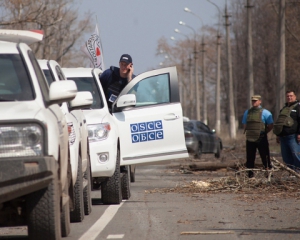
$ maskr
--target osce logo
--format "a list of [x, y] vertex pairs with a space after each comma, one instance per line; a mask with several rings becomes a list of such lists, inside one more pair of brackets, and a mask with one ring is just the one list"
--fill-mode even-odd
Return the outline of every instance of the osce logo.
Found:
[[130, 124], [131, 131], [131, 135], [132, 143], [145, 142], [147, 141], [160, 140], [164, 138], [162, 120], [145, 122]]

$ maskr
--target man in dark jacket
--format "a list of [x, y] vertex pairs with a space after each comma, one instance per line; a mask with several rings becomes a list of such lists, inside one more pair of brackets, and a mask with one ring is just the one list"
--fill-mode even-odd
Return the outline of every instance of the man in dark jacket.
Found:
[[110, 110], [114, 101], [115, 101], [119, 94], [124, 88], [135, 76], [133, 73], [134, 70], [131, 56], [128, 54], [124, 54], [120, 57], [119, 64], [119, 68], [117, 67], [112, 66], [108, 69], [103, 72], [100, 77], [100, 81], [104, 91], [108, 105], [108, 106]]
[[277, 136], [277, 143], [280, 143], [281, 148], [281, 152], [283, 160], [289, 167], [299, 172], [300, 164], [300, 108], [300, 104], [296, 96], [295, 92], [291, 90], [286, 92], [286, 103], [284, 107], [280, 111], [277, 121], [275, 122], [273, 131]]

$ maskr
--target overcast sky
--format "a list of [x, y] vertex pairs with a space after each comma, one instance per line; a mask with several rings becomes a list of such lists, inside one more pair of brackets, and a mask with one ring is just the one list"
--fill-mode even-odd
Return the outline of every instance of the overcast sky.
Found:
[[[205, 25], [216, 25], [218, 22], [218, 9], [206, 0], [110, 0], [79, 0], [79, 12], [84, 13], [89, 11], [95, 15], [95, 25], [96, 23], [96, 15], [98, 20], [98, 26], [102, 43], [105, 69], [112, 65], [118, 66], [119, 58], [123, 53], [127, 53], [131, 55], [133, 59], [135, 74], [139, 74], [148, 70], [159, 68], [159, 63], [163, 61], [163, 57], [159, 57], [155, 56], [158, 39], [163, 36], [167, 38], [170, 44], [175, 44], [169, 37], [173, 36], [177, 39], [185, 39], [183, 35], [173, 32], [176, 27], [184, 34], [188, 35], [194, 32], [187, 27], [178, 24], [181, 20], [196, 30], [201, 29], [201, 20], [197, 17], [199, 15]], [[222, 11], [224, 8], [225, 0], [211, 0], [219, 6]], [[192, 10], [197, 16], [193, 15], [184, 11], [185, 6]]]

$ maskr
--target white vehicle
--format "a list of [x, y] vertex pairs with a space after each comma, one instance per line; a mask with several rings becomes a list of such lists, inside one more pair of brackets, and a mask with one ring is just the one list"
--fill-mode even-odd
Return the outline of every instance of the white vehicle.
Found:
[[42, 37], [40, 33], [28, 31], [6, 30], [0, 29], [0, 107], [1, 111], [0, 122], [0, 181], [1, 185], [0, 192], [0, 226], [10, 226], [27, 225], [29, 239], [58, 239], [69, 234], [70, 230], [69, 207], [69, 197], [68, 190], [70, 180], [69, 176], [68, 149], [68, 130], [65, 118], [58, 104], [71, 100], [76, 96], [77, 90], [76, 84], [72, 81], [55, 82], [49, 87], [42, 71], [39, 66], [34, 54], [27, 44], [37, 41], [41, 41]]
[[[68, 193], [71, 197], [72, 205], [70, 218], [71, 222], [80, 222], [84, 219], [84, 214], [89, 215], [91, 211], [91, 198], [90, 193], [91, 189], [90, 166], [88, 154], [88, 140], [87, 127], [85, 117], [81, 109], [77, 110], [73, 110], [71, 109], [90, 107], [93, 101], [91, 93], [87, 91], [85, 92], [78, 92], [75, 99], [69, 103], [63, 102], [60, 107], [66, 118], [69, 132], [69, 136], [70, 160], [72, 172], [72, 193]], [[49, 85], [50, 86], [53, 82], [67, 80], [58, 63], [53, 60], [38, 60], [38, 62], [45, 75]]]
[[75, 81], [77, 85], [78, 91], [90, 91], [93, 95], [93, 103], [90, 110], [84, 110], [88, 125], [89, 133], [89, 143], [92, 175], [94, 189], [101, 188], [101, 196], [103, 204], [118, 204], [124, 199], [129, 199], [130, 195], [130, 176], [128, 166], [131, 165], [157, 162], [167, 160], [188, 157], [185, 143], [183, 127], [182, 110], [179, 97], [177, 72], [175, 67], [171, 67], [152, 71], [141, 74], [137, 76], [125, 87], [116, 100], [113, 105], [112, 113], [109, 112], [102, 87], [99, 80], [99, 74], [102, 72], [98, 69], [78, 68], [63, 68], [66, 77]]

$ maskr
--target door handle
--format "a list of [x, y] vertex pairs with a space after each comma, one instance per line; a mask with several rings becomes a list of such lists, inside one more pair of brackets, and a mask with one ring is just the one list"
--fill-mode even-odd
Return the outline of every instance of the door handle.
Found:
[[170, 121], [168, 120], [174, 120], [179, 119], [179, 115], [177, 115], [173, 113], [170, 113], [164, 116], [164, 120]]

